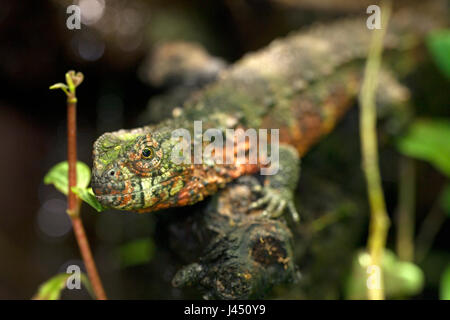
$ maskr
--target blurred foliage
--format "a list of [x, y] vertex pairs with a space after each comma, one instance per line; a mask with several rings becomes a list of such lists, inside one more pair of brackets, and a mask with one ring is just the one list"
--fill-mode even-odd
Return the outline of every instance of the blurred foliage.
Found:
[[426, 120], [417, 120], [410, 126], [406, 135], [400, 137], [397, 144], [399, 151], [408, 156], [430, 162], [433, 165], [444, 174], [450, 178], [450, 146], [449, 142], [450, 132], [450, 121], [445, 119], [428, 119]]
[[150, 262], [149, 261], [153, 258], [155, 250], [155, 246], [151, 238], [145, 238], [132, 241], [122, 245], [118, 249], [118, 253], [120, 258], [120, 262], [122, 267], [127, 267], [139, 265]]
[[[415, 264], [410, 262], [400, 261], [398, 257], [390, 250], [385, 250], [382, 262], [382, 269], [384, 280], [384, 286], [386, 297], [392, 299], [409, 297], [417, 294], [421, 292], [424, 285], [425, 278], [421, 269]], [[365, 299], [367, 296], [367, 269], [370, 264], [370, 258], [369, 253], [365, 252], [358, 252], [354, 258], [352, 271], [347, 283], [345, 295], [347, 299]]]
[[[67, 280], [74, 274], [66, 273], [61, 273], [51, 278], [44, 283], [40, 286], [37, 293], [33, 299], [38, 300], [59, 300], [61, 295], [62, 290], [66, 288]], [[80, 275], [80, 279], [83, 284], [88, 291], [93, 298], [94, 296], [91, 285], [86, 275], [81, 273]]]
[[[397, 146], [400, 152], [408, 156], [426, 161], [430, 163], [443, 174], [450, 178], [450, 146], [449, 142], [450, 132], [450, 120], [442, 118], [416, 120], [411, 124], [406, 135], [400, 137], [397, 142]], [[427, 46], [430, 53], [439, 70], [450, 80], [450, 29], [433, 31], [427, 38]], [[440, 291], [440, 299], [450, 299], [450, 267], [447, 267], [441, 276]], [[440, 193], [440, 206], [449, 217], [450, 214], [450, 184], [447, 184]]]
[[434, 60], [438, 67], [449, 80], [450, 78], [450, 28], [445, 30], [441, 30], [435, 31], [430, 34], [427, 39], [427, 45], [430, 52]]
[[[443, 119], [428, 119], [426, 120], [416, 120], [410, 127], [406, 135], [402, 136], [398, 141], [397, 145], [400, 152], [412, 157], [427, 161], [446, 176], [450, 178], [450, 146], [449, 142], [450, 132], [450, 121]], [[440, 295], [441, 299], [450, 299], [450, 268], [447, 268], [442, 277], [440, 287]], [[450, 184], [447, 184], [440, 193], [440, 207], [450, 216]], [[443, 61], [446, 59], [448, 63], [447, 67], [450, 77], [450, 51]], [[450, 49], [450, 37], [448, 37], [447, 47], [446, 51]], [[444, 45], [436, 45], [438, 47]]]
[[440, 287], [440, 299], [445, 300], [450, 300], [450, 264], [445, 270], [442, 276]]

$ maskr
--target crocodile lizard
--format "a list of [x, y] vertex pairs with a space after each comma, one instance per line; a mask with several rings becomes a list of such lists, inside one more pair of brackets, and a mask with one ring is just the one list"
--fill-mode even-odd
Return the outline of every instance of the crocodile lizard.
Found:
[[[203, 129], [215, 128], [224, 134], [227, 128], [279, 129], [279, 173], [265, 176], [263, 195], [252, 207], [265, 207], [263, 215], [276, 218], [288, 209], [296, 221], [299, 217], [293, 202], [293, 193], [299, 180], [300, 170], [300, 159], [319, 138], [330, 132], [354, 101], [358, 93], [362, 77], [362, 72], [371, 37], [371, 31], [365, 27], [365, 17], [341, 20], [325, 26], [317, 25], [275, 41], [261, 51], [249, 54], [222, 72], [217, 80], [196, 93], [170, 118], [158, 124], [103, 134], [93, 145], [93, 190], [100, 203], [105, 206], [128, 211], [149, 212], [171, 207], [190, 205], [202, 200], [238, 177], [257, 173], [261, 168], [261, 163], [253, 164], [237, 162], [222, 165], [207, 158], [202, 164], [175, 163], [170, 156], [179, 141], [171, 135], [174, 130], [183, 128], [193, 133], [193, 121], [202, 121]], [[385, 40], [385, 50], [394, 54], [415, 47], [425, 32], [435, 27], [439, 22], [425, 18], [422, 11], [405, 9], [396, 13], [391, 22]], [[241, 148], [248, 150], [251, 146], [246, 142]]]

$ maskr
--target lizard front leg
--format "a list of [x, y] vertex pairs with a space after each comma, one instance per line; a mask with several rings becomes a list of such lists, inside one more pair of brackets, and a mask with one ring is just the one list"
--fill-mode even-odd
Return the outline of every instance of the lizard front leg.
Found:
[[267, 217], [274, 218], [281, 216], [287, 208], [293, 217], [294, 221], [299, 222], [299, 215], [294, 204], [294, 194], [300, 175], [300, 158], [297, 151], [289, 145], [283, 144], [279, 146], [278, 172], [273, 175], [267, 175], [264, 181], [264, 185], [261, 189], [263, 196], [258, 200], [251, 204], [250, 209], [266, 206], [262, 214], [262, 215]]

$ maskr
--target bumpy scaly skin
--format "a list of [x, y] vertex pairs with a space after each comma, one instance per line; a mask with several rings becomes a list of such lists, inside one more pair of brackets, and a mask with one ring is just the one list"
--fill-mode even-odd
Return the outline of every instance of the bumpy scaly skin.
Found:
[[[267, 176], [264, 197], [253, 206], [267, 205], [266, 214], [277, 217], [287, 206], [297, 216], [292, 201], [292, 193], [297, 183], [299, 173], [297, 160], [322, 136], [330, 132], [340, 118], [348, 109], [358, 92], [363, 65], [371, 36], [371, 31], [363, 27], [362, 18], [352, 20], [345, 20], [326, 27], [315, 27], [306, 32], [293, 34], [282, 41], [275, 41], [267, 49], [248, 55], [221, 74], [218, 80], [188, 100], [177, 117], [164, 121], [158, 125], [131, 130], [122, 130], [102, 135], [94, 144], [93, 189], [99, 201], [106, 206], [120, 209], [147, 212], [175, 206], [189, 205], [201, 200], [240, 176], [258, 172], [260, 166], [240, 164], [219, 165], [209, 159], [200, 165], [175, 164], [170, 157], [176, 141], [171, 138], [171, 132], [176, 129], [185, 128], [192, 132], [193, 120], [203, 120], [203, 129], [216, 128], [225, 132], [225, 128], [280, 128], [280, 170], [277, 176]], [[411, 48], [416, 42], [412, 40], [433, 27], [428, 20], [427, 28], [421, 28], [421, 16], [407, 10], [398, 24], [394, 15], [386, 39], [386, 49], [401, 50]], [[141, 154], [144, 148], [151, 148], [151, 157], [146, 158]], [[248, 144], [237, 147], [248, 149]]]
[[[258, 165], [240, 164], [223, 165], [219, 166], [206, 159], [203, 164], [178, 164], [171, 160], [172, 149], [180, 140], [174, 140], [171, 136], [171, 129], [167, 127], [153, 130], [149, 127], [138, 129], [105, 134], [96, 141], [94, 148], [93, 189], [99, 201], [106, 206], [124, 210], [132, 210], [140, 212], [149, 212], [175, 206], [183, 206], [193, 204], [214, 193], [228, 182], [242, 175], [254, 173], [258, 170]], [[143, 149], [151, 149], [152, 157], [146, 158], [142, 153]]]

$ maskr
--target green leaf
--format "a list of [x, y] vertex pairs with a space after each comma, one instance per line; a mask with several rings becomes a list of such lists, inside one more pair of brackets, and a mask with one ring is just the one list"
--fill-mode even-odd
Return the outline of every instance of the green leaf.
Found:
[[448, 266], [447, 266], [441, 278], [440, 285], [440, 299], [443, 300], [450, 300], [450, 265]]
[[68, 89], [67, 85], [66, 85], [63, 83], [57, 83], [49, 87], [50, 90], [59, 89]]
[[[57, 164], [51, 168], [44, 178], [44, 184], [52, 184], [60, 191], [66, 195], [68, 194], [68, 162], [64, 161]], [[85, 163], [78, 161], [77, 164], [77, 187], [86, 188], [89, 184], [91, 177], [91, 172], [89, 167]]]
[[427, 120], [417, 120], [410, 126], [408, 132], [397, 141], [397, 146], [400, 152], [409, 156], [430, 162], [434, 166], [450, 178], [450, 121], [446, 119], [429, 119]]
[[[42, 284], [39, 288], [37, 293], [34, 297], [35, 300], [59, 300], [61, 295], [62, 290], [66, 288], [66, 284], [67, 280], [72, 274], [62, 273], [51, 278]], [[91, 296], [95, 297], [93, 292], [92, 287], [88, 279], [85, 274], [81, 274], [80, 280], [88, 291]]]
[[450, 28], [445, 30], [441, 30], [435, 31], [429, 34], [426, 42], [429, 50], [435, 62], [439, 68], [448, 79], [450, 79]]
[[107, 209], [108, 208], [103, 207], [101, 203], [99, 202], [98, 201], [93, 192], [92, 188], [72, 187], [72, 192], [73, 192], [82, 200], [87, 203], [92, 207], [99, 212], [101, 212]]
[[67, 278], [71, 275], [67, 274], [59, 274], [44, 282], [39, 288], [38, 292], [35, 297], [35, 299], [40, 300], [59, 300], [61, 292], [66, 286]]
[[149, 262], [152, 258], [154, 254], [155, 248], [152, 239], [146, 238], [133, 241], [120, 246], [118, 252], [120, 258], [121, 266], [126, 267], [138, 265], [143, 264]]

